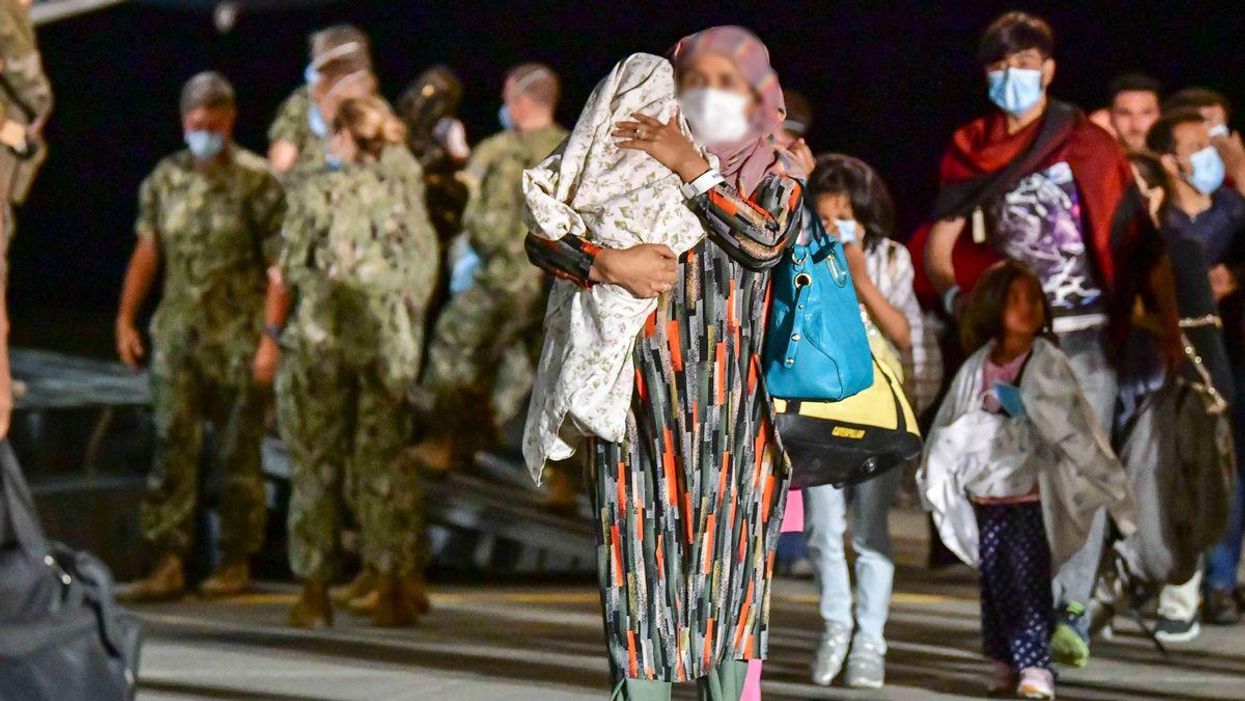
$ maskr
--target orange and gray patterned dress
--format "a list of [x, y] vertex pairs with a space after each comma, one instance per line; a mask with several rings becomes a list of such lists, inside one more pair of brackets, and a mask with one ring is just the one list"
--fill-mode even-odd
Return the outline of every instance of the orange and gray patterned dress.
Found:
[[[763, 658], [767, 641], [770, 581], [789, 475], [773, 426], [771, 403], [762, 383], [761, 360], [769, 301], [769, 268], [778, 263], [800, 229], [803, 211], [801, 182], [782, 175], [770, 175], [747, 201], [725, 182], [692, 200], [710, 236], [680, 258], [675, 288], [660, 297], [658, 307], [637, 338], [634, 350], [636, 380], [624, 443], [591, 440], [589, 478], [593, 508], [597, 518], [598, 563], [607, 641], [615, 676], [678, 682], [701, 678], [725, 660]], [[597, 246], [571, 235], [555, 241], [528, 236], [529, 258], [546, 271], [585, 286]]]

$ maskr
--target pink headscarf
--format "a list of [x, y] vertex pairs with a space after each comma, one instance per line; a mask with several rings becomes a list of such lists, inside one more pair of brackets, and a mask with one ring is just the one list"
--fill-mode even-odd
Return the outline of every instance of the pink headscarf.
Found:
[[743, 141], [712, 147], [709, 151], [719, 158], [722, 175], [744, 196], [750, 196], [766, 175], [773, 173], [790, 173], [796, 168], [768, 138], [781, 126], [787, 112], [777, 74], [771, 66], [767, 47], [750, 30], [737, 26], [718, 26], [682, 38], [667, 54], [680, 74], [692, 58], [705, 53], [721, 54], [731, 60], [757, 95], [758, 103], [752, 122], [752, 131]]

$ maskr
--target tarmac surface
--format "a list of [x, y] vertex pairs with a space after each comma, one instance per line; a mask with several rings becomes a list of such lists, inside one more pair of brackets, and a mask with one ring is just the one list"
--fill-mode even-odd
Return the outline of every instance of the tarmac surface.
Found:
[[[554, 583], [434, 584], [433, 612], [412, 630], [373, 630], [362, 621], [340, 613], [335, 628], [322, 632], [299, 631], [283, 625], [295, 589], [288, 585], [266, 585], [258, 592], [226, 601], [187, 600], [136, 609], [148, 625], [138, 701], [225, 699], [244, 701], [404, 701], [446, 699], [453, 701], [602, 701], [609, 696], [597, 590], [591, 581], [569, 582]], [[897, 701], [934, 701], [985, 698], [987, 667], [981, 656], [976, 575], [965, 567], [932, 574], [923, 568], [925, 530], [919, 514], [899, 511], [892, 516], [898, 566], [888, 638], [887, 687], [871, 692], [813, 686], [806, 676], [819, 631], [814, 584], [809, 579], [781, 579], [773, 603], [773, 629], [762, 688], [765, 700], [850, 699]], [[1092, 662], [1082, 670], [1060, 670], [1059, 698], [1068, 701], [1187, 701], [1245, 699], [1245, 626], [1218, 628], [1204, 626], [1200, 639], [1170, 648], [1165, 658], [1132, 623], [1119, 618], [1113, 642], [1096, 641]], [[682, 688], [675, 699], [694, 698]]]

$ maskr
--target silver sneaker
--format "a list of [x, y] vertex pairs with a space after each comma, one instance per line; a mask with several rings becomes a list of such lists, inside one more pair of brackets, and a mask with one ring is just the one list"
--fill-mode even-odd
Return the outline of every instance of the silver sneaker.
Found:
[[847, 660], [845, 676], [845, 682], [848, 687], [860, 689], [877, 689], [883, 687], [885, 676], [885, 648], [883, 643], [861, 635], [856, 637], [853, 641], [850, 655]]
[[822, 636], [811, 668], [812, 672], [811, 676], [813, 683], [822, 686], [830, 686], [841, 670], [848, 652], [851, 640], [851, 629], [837, 623], [829, 623]]

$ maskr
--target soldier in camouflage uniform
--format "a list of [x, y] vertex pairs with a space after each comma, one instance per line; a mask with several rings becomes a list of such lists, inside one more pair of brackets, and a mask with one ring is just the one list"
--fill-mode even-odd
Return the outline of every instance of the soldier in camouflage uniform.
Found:
[[[559, 80], [547, 66], [527, 63], [512, 70], [505, 83], [503, 121], [506, 130], [478, 144], [465, 171], [472, 193], [463, 218], [464, 232], [481, 261], [472, 285], [452, 298], [438, 318], [421, 387], [431, 431], [417, 448], [416, 457], [429, 468], [441, 470], [466, 464], [477, 449], [496, 439], [495, 415], [489, 409], [498, 369], [511, 347], [529, 348], [539, 354], [539, 336], [545, 301], [543, 273], [528, 262], [524, 249], [522, 171], [539, 163], [565, 138], [567, 132], [553, 121]], [[513, 383], [530, 383], [530, 368], [527, 373], [509, 373]], [[505, 395], [506, 387], [495, 390]], [[526, 364], [534, 369], [534, 359]]]
[[50, 84], [44, 72], [34, 30], [29, 17], [29, 0], [0, 0], [0, 198], [0, 324], [6, 332], [0, 339], [0, 437], [7, 435], [13, 395], [20, 395], [25, 387], [21, 382], [10, 382], [7, 347], [7, 307], [5, 291], [7, 284], [7, 251], [16, 230], [14, 206], [24, 203], [35, 176], [47, 155], [41, 132], [51, 112], [53, 100]]
[[405, 146], [404, 128], [380, 98], [349, 99], [336, 108], [335, 133], [329, 150], [342, 160], [342, 170], [312, 176], [291, 194], [280, 262], [282, 300], [269, 320], [279, 325], [291, 300], [294, 308], [281, 338], [282, 356], [277, 378], [278, 418], [294, 464], [289, 523], [291, 567], [305, 587], [290, 615], [291, 624], [304, 627], [331, 625], [332, 613], [326, 585], [334, 576], [345, 508], [350, 508], [360, 528], [361, 559], [377, 577], [372, 622], [384, 626], [409, 625], [427, 604], [422, 579], [423, 552], [422, 488], [413, 464], [400, 458], [410, 436], [411, 417], [406, 393], [421, 364], [423, 318], [437, 275], [436, 239], [426, 212], [421, 169]]
[[251, 364], [262, 335], [266, 268], [275, 258], [284, 208], [284, 193], [262, 158], [231, 143], [235, 114], [233, 89], [219, 73], [202, 73], [189, 80], [182, 93], [181, 114], [188, 148], [163, 160], [141, 186], [137, 227], [138, 242], [128, 269], [116, 324], [118, 352], [125, 363], [136, 368], [145, 352], [134, 321], [161, 265], [165, 271], [161, 301], [151, 324], [153, 350], [150, 374], [156, 429], [156, 454], [148, 495], [138, 515], [144, 537], [158, 549], [159, 561], [151, 575], [128, 586], [123, 593], [127, 599], [161, 599], [179, 596], [184, 588], [183, 561], [191, 545], [205, 423], [213, 425], [218, 460], [227, 477], [220, 504], [222, 565], [200, 588], [207, 595], [239, 593], [250, 585], [248, 560], [263, 544], [266, 509], [261, 464], [261, 446], [269, 393], [251, 382]]
[[329, 135], [328, 125], [331, 119], [313, 108], [313, 91], [324, 86], [326, 67], [335, 62], [348, 61], [351, 71], [373, 71], [368, 38], [362, 31], [350, 25], [343, 24], [330, 27], [313, 33], [310, 38], [310, 62], [304, 73], [305, 84], [296, 89], [282, 104], [268, 132], [269, 142], [269, 162], [274, 172], [287, 181], [323, 171], [326, 167], [324, 144]]

